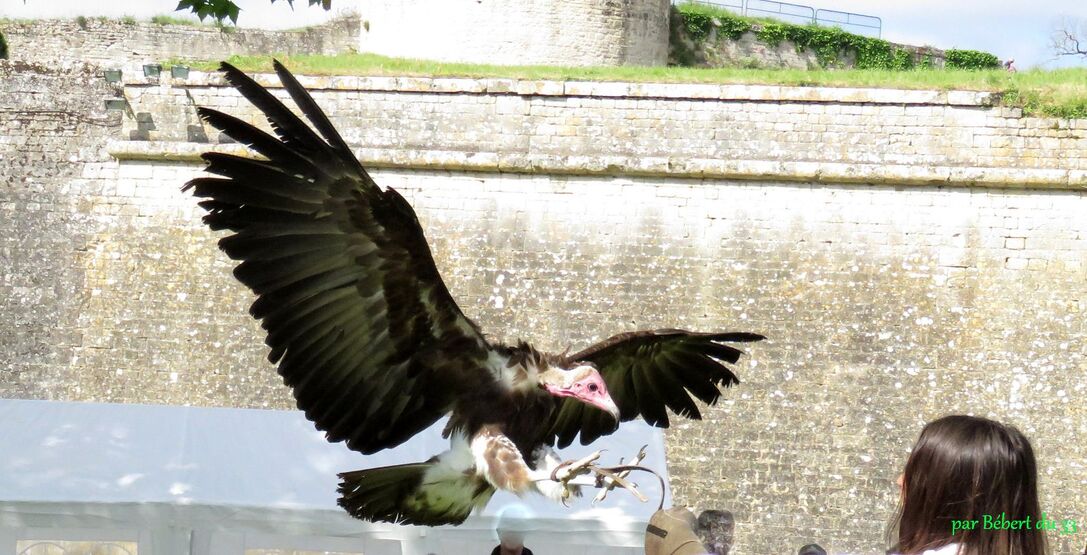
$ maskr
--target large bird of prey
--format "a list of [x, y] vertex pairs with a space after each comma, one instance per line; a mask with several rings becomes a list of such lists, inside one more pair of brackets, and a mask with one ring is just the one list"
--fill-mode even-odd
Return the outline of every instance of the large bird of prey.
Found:
[[667, 409], [685, 418], [701, 418], [693, 397], [712, 405], [737, 378], [725, 364], [736, 364], [742, 351], [725, 343], [758, 341], [764, 337], [751, 333], [697, 333], [678, 330], [640, 331], [620, 334], [573, 354], [546, 354], [523, 342], [508, 346], [489, 340], [459, 308], [441, 279], [414, 210], [397, 191], [378, 187], [311, 97], [278, 60], [274, 65], [284, 87], [312, 128], [246, 74], [223, 62], [226, 79], [268, 117], [274, 136], [220, 111], [199, 108], [200, 118], [261, 155], [257, 158], [205, 152], [206, 172], [222, 177], [200, 177], [186, 183], [207, 213], [202, 220], [213, 230], [230, 230], [218, 246], [238, 264], [233, 274], [258, 295], [250, 310], [266, 331], [270, 357], [307, 417], [333, 441], [365, 454], [397, 446], [447, 415], [450, 450], [419, 463], [341, 473], [340, 505], [359, 519], [423, 525], [459, 524], [499, 488], [519, 494], [533, 490], [557, 498], [566, 486], [551, 479], [563, 464], [552, 447], [569, 445], [577, 436], [586, 445], [638, 416], [653, 426], [668, 427]]

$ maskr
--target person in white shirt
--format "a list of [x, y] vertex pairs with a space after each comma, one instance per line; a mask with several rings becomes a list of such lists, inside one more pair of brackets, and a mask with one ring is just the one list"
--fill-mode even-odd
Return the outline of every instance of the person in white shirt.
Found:
[[934, 421], [925, 426], [907, 461], [903, 474], [899, 478], [901, 501], [891, 529], [893, 552], [905, 555], [1043, 555], [1047, 552], [1044, 531], [1037, 523], [1042, 516], [1037, 493], [1037, 470], [1033, 450], [1028, 439], [1014, 427], [984, 418], [953, 414]]

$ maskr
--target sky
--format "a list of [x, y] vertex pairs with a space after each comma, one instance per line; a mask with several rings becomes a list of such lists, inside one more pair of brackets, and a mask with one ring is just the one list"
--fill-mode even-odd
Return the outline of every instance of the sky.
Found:
[[[845, 11], [881, 17], [883, 24], [883, 38], [907, 44], [930, 45], [940, 48], [967, 48], [992, 52], [1002, 59], [1014, 58], [1017, 68], [1087, 65], [1087, 59], [1066, 57], [1055, 61], [1049, 46], [1049, 38], [1062, 16], [1078, 19], [1087, 31], [1087, 0], [884, 0], [789, 0], [817, 8]], [[145, 18], [160, 14], [173, 14], [178, 0], [115, 0], [108, 2], [81, 0], [0, 0], [0, 17], [20, 18], [43, 17], [105, 16], [118, 17], [126, 15]], [[242, 8], [240, 26], [271, 28], [290, 28], [319, 23], [344, 10], [358, 9], [365, 16], [365, 0], [334, 0], [332, 12], [308, 6], [306, 0], [297, 0], [293, 11], [285, 0], [270, 4], [268, 0], [234, 0]]]
[[1016, 67], [1025, 68], [1033, 66], [1054, 67], [1073, 65], [1087, 65], [1087, 60], [1067, 58], [1053, 62], [1054, 55], [1049, 47], [1050, 36], [1062, 17], [1078, 19], [1087, 32], [1087, 0], [789, 0], [794, 3], [877, 16], [883, 20], [883, 39], [907, 44], [930, 45], [943, 49], [962, 48], [988, 51], [1005, 60], [1013, 57]]

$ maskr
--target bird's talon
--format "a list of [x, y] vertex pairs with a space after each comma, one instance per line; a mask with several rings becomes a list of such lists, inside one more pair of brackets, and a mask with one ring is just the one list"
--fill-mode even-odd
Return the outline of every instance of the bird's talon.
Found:
[[[635, 496], [644, 501], [645, 499], [641, 493], [637, 491], [637, 484], [630, 483], [623, 480], [630, 474], [631, 470], [622, 470], [617, 472], [613, 472], [609, 470], [597, 468], [593, 470], [596, 472], [596, 487], [601, 489], [592, 502], [594, 505], [599, 502], [605, 499], [608, 493], [614, 489], [617, 485], [631, 491]], [[649, 445], [643, 445], [637, 454], [627, 466], [637, 466], [646, 456], [646, 450]], [[624, 466], [621, 458], [617, 467]]]
[[578, 475], [585, 474], [593, 471], [595, 465], [593, 463], [600, 458], [602, 454], [606, 450], [599, 450], [587, 456], [577, 460], [562, 462], [552, 470], [551, 476], [552, 480], [565, 484]]

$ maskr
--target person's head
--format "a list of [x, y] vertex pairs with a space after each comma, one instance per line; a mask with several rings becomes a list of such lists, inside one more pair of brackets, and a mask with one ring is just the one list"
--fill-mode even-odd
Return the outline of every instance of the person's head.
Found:
[[523, 547], [526, 533], [533, 516], [531, 511], [526, 507], [520, 504], [511, 504], [499, 510], [496, 522], [496, 534], [502, 548], [509, 550], [515, 550]]
[[[1033, 525], [1041, 515], [1037, 492], [1037, 471], [1033, 450], [1027, 438], [1015, 428], [988, 419], [962, 415], [953, 415], [938, 419], [925, 426], [907, 461], [900, 483], [902, 499], [894, 524], [897, 529], [896, 551], [910, 555], [958, 542], [961, 555], [1042, 555], [1045, 550], [1044, 532]], [[992, 525], [1002, 514], [1005, 521], [1030, 519], [1031, 526], [1008, 529]], [[985, 526], [987, 516], [990, 526]]]
[[524, 548], [524, 536], [523, 532], [510, 530], [501, 530], [499, 533], [499, 541], [502, 548], [511, 550], [516, 549]]

